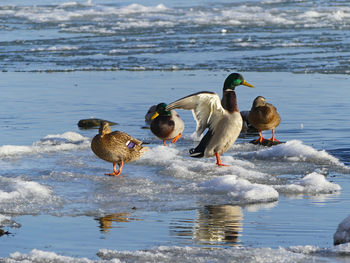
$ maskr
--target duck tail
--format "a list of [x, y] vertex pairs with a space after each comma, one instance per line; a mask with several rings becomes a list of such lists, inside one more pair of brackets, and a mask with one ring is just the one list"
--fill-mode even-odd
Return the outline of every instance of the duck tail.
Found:
[[198, 148], [193, 148], [189, 150], [190, 156], [191, 157], [196, 158], [200, 158], [204, 157], [204, 152], [195, 150]]
[[196, 148], [193, 148], [189, 150], [190, 156], [194, 158], [200, 158], [204, 157], [204, 153], [207, 146], [212, 136], [212, 131], [209, 129], [200, 142], [197, 146]]

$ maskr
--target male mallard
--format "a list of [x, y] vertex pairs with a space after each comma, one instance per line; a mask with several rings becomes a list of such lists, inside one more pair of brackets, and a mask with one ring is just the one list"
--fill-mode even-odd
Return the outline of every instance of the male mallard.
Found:
[[167, 104], [163, 103], [159, 103], [156, 107], [155, 112], [151, 118], [151, 124], [150, 128], [154, 135], [163, 140], [163, 144], [166, 145], [166, 140], [172, 140], [172, 143], [175, 143], [182, 135], [184, 128], [184, 123], [175, 110], [166, 110]]
[[252, 85], [246, 82], [240, 74], [236, 73], [231, 73], [226, 79], [223, 86], [223, 96], [221, 102], [219, 95], [213, 92], [200, 92], [187, 96], [169, 104], [166, 108], [166, 110], [171, 110], [177, 108], [188, 110], [193, 110], [193, 114], [196, 120], [197, 124], [196, 132], [198, 137], [207, 128], [209, 129], [196, 148], [190, 150], [190, 156], [196, 158], [216, 156], [216, 164], [219, 166], [223, 166], [219, 155], [224, 153], [236, 140], [239, 135], [242, 128], [242, 118], [238, 108], [235, 90], [236, 86], [243, 85], [250, 87], [254, 87]]
[[[105, 175], [117, 176], [121, 174], [122, 169], [125, 162], [130, 162], [135, 160], [141, 157], [148, 148], [142, 146], [142, 141], [136, 139], [132, 137], [126, 133], [120, 131], [116, 131], [112, 132], [110, 127], [107, 122], [103, 122], [99, 129], [99, 133], [92, 139], [91, 146], [92, 151], [100, 158], [108, 162], [113, 162], [113, 172]], [[119, 171], [116, 170], [116, 164], [120, 165], [119, 166]]]
[[269, 103], [266, 103], [266, 99], [261, 96], [257, 96], [253, 102], [251, 110], [249, 114], [249, 121], [254, 127], [258, 129], [260, 137], [256, 141], [261, 143], [265, 140], [262, 135], [262, 131], [267, 130], [272, 130], [272, 137], [270, 141], [279, 141], [275, 137], [275, 129], [280, 123], [280, 116], [277, 111], [275, 106]]

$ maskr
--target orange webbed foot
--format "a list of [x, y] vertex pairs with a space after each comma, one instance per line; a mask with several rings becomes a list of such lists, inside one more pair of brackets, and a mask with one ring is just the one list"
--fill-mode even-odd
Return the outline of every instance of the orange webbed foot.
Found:
[[272, 129], [272, 136], [269, 140], [273, 142], [278, 142], [280, 141], [275, 138], [275, 131], [276, 130]]
[[124, 162], [123, 160], [119, 165], [119, 171], [116, 170], [116, 164], [117, 163], [113, 162], [113, 173], [107, 173], [104, 175], [115, 176], [119, 176], [121, 173], [123, 168]]
[[215, 163], [219, 166], [229, 166], [231, 165], [223, 164], [221, 161], [220, 154], [216, 152], [215, 154], [216, 156], [217, 162]]
[[182, 137], [182, 133], [179, 134], [173, 139], [171, 143], [176, 143], [179, 138]]
[[258, 143], [257, 142], [261, 143], [265, 140], [262, 135], [262, 133], [263, 132], [259, 131], [259, 138], [254, 141], [254, 143]]

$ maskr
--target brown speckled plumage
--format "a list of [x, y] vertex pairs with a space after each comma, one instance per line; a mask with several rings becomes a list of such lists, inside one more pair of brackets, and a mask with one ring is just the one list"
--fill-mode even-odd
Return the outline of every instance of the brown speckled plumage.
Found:
[[[273, 130], [273, 135], [272, 139], [274, 140], [274, 129], [279, 125], [281, 120], [279, 115], [275, 106], [271, 104], [266, 102], [265, 98], [261, 96], [257, 96], [259, 97], [256, 97], [253, 103], [251, 110], [249, 114], [249, 121], [253, 126], [259, 130], [260, 135], [261, 135], [261, 131], [269, 130]], [[260, 136], [260, 140], [263, 140], [262, 136]]]
[[[112, 162], [114, 167], [117, 163], [121, 169], [125, 162], [131, 162], [141, 157], [146, 150], [148, 150], [148, 147], [142, 147], [142, 141], [136, 139], [126, 133], [119, 131], [114, 131], [112, 132], [108, 123], [105, 122], [100, 125], [99, 133], [92, 139], [91, 146], [92, 151], [100, 158], [108, 162]], [[112, 175], [117, 175], [115, 174], [109, 174]]]

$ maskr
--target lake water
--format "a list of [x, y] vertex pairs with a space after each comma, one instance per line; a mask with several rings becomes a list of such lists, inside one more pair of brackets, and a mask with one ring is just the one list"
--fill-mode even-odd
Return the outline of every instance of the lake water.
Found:
[[[0, 86], [2, 101], [0, 105], [0, 228], [10, 233], [0, 236], [0, 261], [69, 262], [228, 262], [347, 262], [350, 257], [349, 245], [333, 246], [333, 236], [339, 223], [349, 215], [350, 191], [350, 149], [348, 141], [349, 113], [349, 51], [348, 40], [350, 9], [345, 1], [246, 1], [188, 2], [124, 1], [106, 1], [85, 2], [39, 1], [31, 4], [18, 1], [3, 1], [0, 6], [0, 47]], [[196, 125], [190, 111], [177, 110], [186, 125], [184, 135], [176, 144], [166, 147], [145, 128], [144, 117], [149, 107], [160, 102], [169, 102], [198, 91], [214, 91], [221, 95], [223, 82], [229, 73], [239, 71], [255, 88], [238, 87], [236, 91], [240, 110], [249, 110], [255, 97], [261, 95], [278, 108], [282, 121], [276, 132], [277, 139], [287, 143], [268, 148], [248, 143], [257, 135], [242, 135], [221, 158], [230, 167], [216, 167], [214, 158], [194, 159], [189, 157], [188, 149], [199, 143], [191, 137]], [[90, 150], [90, 141], [98, 130], [80, 130], [77, 125], [78, 120], [91, 117], [102, 118], [119, 123], [112, 130], [121, 130], [148, 143], [151, 150], [135, 162], [126, 164], [120, 177], [104, 176], [113, 166], [97, 158]], [[268, 139], [271, 132], [264, 132]]]

